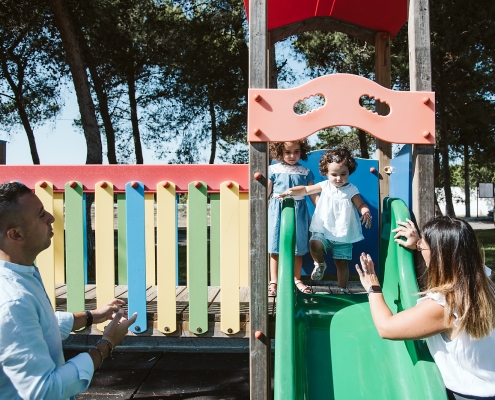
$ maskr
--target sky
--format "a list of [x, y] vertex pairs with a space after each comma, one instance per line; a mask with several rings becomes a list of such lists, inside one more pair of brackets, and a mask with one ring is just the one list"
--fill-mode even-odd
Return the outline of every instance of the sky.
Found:
[[[79, 118], [79, 111], [75, 94], [73, 90], [64, 89], [62, 96], [65, 100], [65, 105], [57, 118], [42, 126], [33, 128], [40, 161], [42, 165], [74, 165], [85, 164], [86, 156], [86, 143], [82, 130], [73, 126], [74, 119]], [[22, 127], [18, 126], [14, 132], [0, 131], [0, 140], [7, 140], [7, 165], [29, 165], [33, 164], [26, 134]], [[288, 46], [277, 44], [277, 60], [281, 61], [289, 58], [289, 65], [296, 73], [298, 77], [293, 87], [306, 83], [309, 79], [303, 75], [304, 64], [292, 58]], [[167, 159], [157, 159], [153, 151], [143, 146], [143, 152], [144, 164], [167, 164]], [[104, 154], [102, 163], [107, 164], [108, 160]], [[203, 161], [207, 162], [207, 150]], [[317, 138], [310, 138], [310, 144]], [[216, 163], [223, 162], [217, 157]]]

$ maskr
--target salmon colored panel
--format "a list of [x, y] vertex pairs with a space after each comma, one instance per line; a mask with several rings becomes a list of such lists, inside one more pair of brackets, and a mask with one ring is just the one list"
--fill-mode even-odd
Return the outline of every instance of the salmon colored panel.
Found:
[[[351, 126], [361, 129], [386, 142], [431, 145], [435, 144], [435, 98], [433, 92], [402, 92], [387, 89], [368, 79], [353, 74], [334, 74], [317, 78], [299, 87], [290, 89], [249, 89], [248, 108], [248, 142], [268, 142], [300, 140], [324, 128], [334, 126]], [[294, 104], [318, 94], [326, 98], [323, 106], [304, 115], [297, 115], [294, 111]], [[381, 116], [360, 106], [360, 99], [363, 95], [387, 103], [390, 107], [390, 113], [386, 116]]]

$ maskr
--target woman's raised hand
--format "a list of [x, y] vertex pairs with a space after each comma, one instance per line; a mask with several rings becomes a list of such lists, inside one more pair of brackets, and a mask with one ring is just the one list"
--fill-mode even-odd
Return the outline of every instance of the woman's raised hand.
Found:
[[[398, 227], [391, 232], [395, 232], [394, 241], [400, 245], [407, 248], [412, 249], [416, 249], [416, 244], [420, 237], [415, 225], [413, 221], [406, 218], [406, 222], [397, 221]], [[406, 240], [401, 239], [401, 237], [405, 238]]]
[[361, 253], [360, 260], [361, 268], [356, 263], [356, 269], [359, 275], [361, 283], [367, 293], [369, 288], [374, 285], [379, 285], [379, 281], [374, 269], [374, 262], [369, 254]]

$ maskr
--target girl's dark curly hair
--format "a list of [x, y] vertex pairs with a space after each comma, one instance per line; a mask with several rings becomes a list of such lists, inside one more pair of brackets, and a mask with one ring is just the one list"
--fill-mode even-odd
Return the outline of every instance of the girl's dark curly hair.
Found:
[[352, 155], [350, 151], [347, 147], [342, 146], [327, 150], [320, 160], [319, 166], [320, 172], [325, 177], [328, 173], [328, 164], [334, 162], [339, 164], [343, 164], [347, 166], [349, 170], [349, 174], [351, 174], [356, 170], [357, 164], [356, 160]]
[[301, 155], [301, 160], [307, 160], [307, 154], [310, 150], [310, 146], [307, 139], [300, 140], [291, 142], [274, 142], [270, 143], [269, 147], [270, 151], [270, 157], [275, 160], [279, 161], [283, 160], [285, 143], [297, 143], [300, 145]]

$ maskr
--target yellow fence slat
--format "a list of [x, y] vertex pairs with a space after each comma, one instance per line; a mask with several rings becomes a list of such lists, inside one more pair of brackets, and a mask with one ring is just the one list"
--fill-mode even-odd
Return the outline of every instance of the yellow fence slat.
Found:
[[[36, 259], [36, 264], [40, 271], [41, 276], [47, 293], [53, 307], [55, 309], [56, 305], [55, 298], [55, 250], [54, 241], [52, 238], [52, 243], [49, 248], [39, 253]], [[53, 184], [49, 182], [38, 182], [35, 186], [35, 193], [42, 203], [46, 211], [53, 215], [54, 213]]]
[[154, 193], [145, 193], [144, 197], [145, 205], [145, 234], [146, 268], [146, 282], [147, 286], [154, 286], [156, 281], [155, 270], [155, 198]]
[[157, 185], [156, 199], [157, 207], [157, 310], [158, 314], [157, 329], [163, 333], [171, 333], [175, 332], [177, 328], [176, 319], [176, 267], [178, 263], [177, 238], [176, 186], [170, 182], [162, 182]]
[[53, 215], [55, 219], [53, 226], [54, 236], [51, 243], [54, 245], [55, 279], [56, 284], [61, 284], [65, 283], [65, 268], [64, 245], [64, 193], [53, 193]]
[[[114, 298], [115, 277], [114, 266], [115, 268], [114, 243], [114, 200], [113, 185], [109, 182], [98, 182], [95, 186], [95, 248], [96, 270], [96, 286], [97, 308], [105, 305]], [[98, 329], [103, 330], [109, 321], [97, 325]]]
[[220, 266], [221, 302], [221, 324], [220, 328], [223, 333], [234, 334], [240, 331], [240, 310], [239, 269], [240, 247], [239, 188], [239, 184], [232, 182], [223, 182], [220, 186]]
[[249, 286], [249, 274], [249, 193], [239, 193], [239, 209], [240, 231], [240, 235], [239, 239], [240, 247], [239, 269], [240, 279], [240, 287]]

